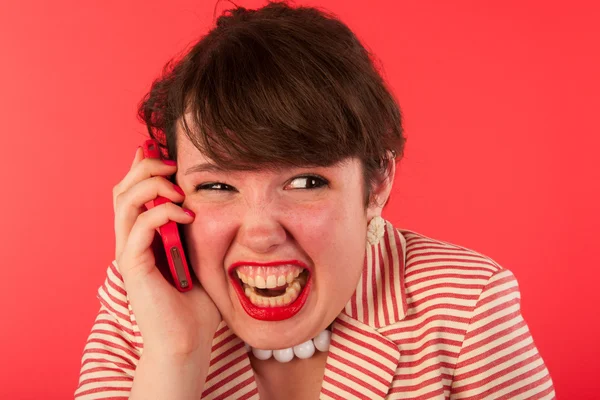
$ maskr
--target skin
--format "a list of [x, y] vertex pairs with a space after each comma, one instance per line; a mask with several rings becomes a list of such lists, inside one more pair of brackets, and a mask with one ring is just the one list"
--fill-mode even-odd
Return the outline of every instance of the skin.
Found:
[[[347, 303], [357, 286], [364, 260], [367, 224], [372, 217], [381, 215], [381, 210], [390, 193], [395, 171], [394, 162], [390, 163], [388, 178], [372, 190], [375, 201], [365, 209], [363, 199], [362, 167], [359, 159], [350, 158], [335, 166], [311, 168], [284, 168], [277, 170], [227, 171], [205, 170], [186, 173], [192, 167], [210, 162], [179, 129], [177, 140], [178, 154], [176, 180], [185, 193], [185, 200], [182, 206], [193, 211], [197, 215], [192, 223], [184, 226], [190, 263], [202, 285], [228, 325], [239, 337], [251, 346], [266, 349], [275, 349], [291, 347], [312, 338], [330, 325]], [[313, 268], [313, 287], [306, 303], [295, 316], [283, 321], [262, 321], [251, 318], [242, 308], [227, 271], [230, 265], [239, 261], [265, 262], [290, 259], [300, 260]], [[282, 393], [283, 388], [276, 388], [276, 382], [290, 382], [290, 376], [303, 376], [308, 396], [314, 398], [320, 387], [326, 355], [322, 354], [307, 360], [296, 360], [284, 365], [273, 360], [261, 361], [251, 357], [262, 397], [270, 398], [269, 393]], [[325, 184], [321, 187], [309, 188], [312, 183]], [[316, 176], [317, 180], [306, 179], [306, 175]], [[301, 389], [296, 388], [295, 395], [301, 394]], [[319, 181], [318, 176], [325, 178], [327, 182]], [[200, 191], [197, 185], [205, 185]]]

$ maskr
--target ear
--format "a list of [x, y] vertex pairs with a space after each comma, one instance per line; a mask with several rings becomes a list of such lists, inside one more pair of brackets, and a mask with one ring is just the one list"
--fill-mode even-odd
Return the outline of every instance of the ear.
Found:
[[392, 152], [388, 151], [389, 162], [385, 174], [385, 179], [372, 188], [371, 195], [371, 201], [367, 209], [367, 221], [369, 221], [376, 216], [381, 216], [382, 211], [389, 198], [394, 181], [396, 169], [396, 161]]

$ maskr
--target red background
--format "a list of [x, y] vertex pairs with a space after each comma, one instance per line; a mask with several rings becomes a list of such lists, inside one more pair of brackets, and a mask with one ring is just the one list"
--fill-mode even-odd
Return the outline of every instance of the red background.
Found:
[[[354, 2], [329, 0], [297, 3], [322, 6], [338, 14], [379, 58], [385, 77], [403, 109], [408, 144], [398, 175], [392, 202], [383, 215], [401, 227], [480, 251], [513, 271], [520, 282], [523, 312], [562, 399], [598, 399], [599, 324], [597, 308], [600, 259], [595, 231], [599, 228], [598, 105], [599, 81], [598, 2], [501, 1], [402, 1]], [[64, 1], [5, 1], [0, 4], [0, 108], [2, 135], [2, 255], [0, 352], [2, 360], [0, 399], [71, 398], [77, 383], [82, 350], [99, 305], [95, 296], [113, 254], [111, 189], [125, 173], [146, 130], [135, 118], [136, 105], [169, 57], [182, 50], [212, 25], [214, 1], [108, 1], [96, 2]], [[237, 3], [253, 9], [265, 2], [241, 0]], [[223, 2], [217, 6], [217, 15], [231, 4]]]

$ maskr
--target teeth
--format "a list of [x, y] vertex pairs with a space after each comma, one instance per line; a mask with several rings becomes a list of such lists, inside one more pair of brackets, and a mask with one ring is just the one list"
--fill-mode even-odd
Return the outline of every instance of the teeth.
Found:
[[282, 265], [284, 266], [272, 267], [265, 267], [241, 266], [236, 269], [236, 273], [238, 277], [242, 282], [251, 286], [263, 289], [270, 289], [292, 283], [304, 270], [296, 265]]
[[266, 283], [263, 277], [261, 276], [256, 276], [254, 282], [255, 280], [255, 286], [258, 288], [265, 289], [266, 287]]
[[267, 277], [266, 286], [268, 288], [273, 288], [277, 287], [277, 279], [274, 275], [270, 275]]
[[[296, 300], [302, 290], [302, 288], [305, 283], [305, 279], [302, 277], [298, 277], [292, 281], [292, 283], [287, 286], [284, 294], [277, 296], [263, 296], [256, 291], [257, 287], [250, 286], [249, 284], [244, 284], [244, 293], [250, 300], [252, 304], [261, 307], [270, 307], [285, 306], [290, 304]], [[265, 281], [261, 277], [257, 277], [256, 282]], [[268, 282], [273, 282], [270, 278], [275, 276], [269, 276]], [[275, 285], [274, 287], [283, 285]]]
[[289, 272], [286, 277], [286, 281], [288, 284], [291, 283], [299, 276], [302, 271], [303, 270], [297, 270], [295, 271]]
[[284, 304], [288, 304], [291, 303], [292, 296], [287, 292], [283, 295], [283, 302]]
[[[291, 288], [295, 289], [298, 293], [300, 292], [302, 288], [300, 282], [297, 280], [296, 280], [292, 283]], [[287, 292], [287, 289], [286, 290]]]
[[286, 289], [286, 295], [289, 294], [290, 296], [296, 298], [299, 293], [299, 291], [293, 286], [288, 286]]

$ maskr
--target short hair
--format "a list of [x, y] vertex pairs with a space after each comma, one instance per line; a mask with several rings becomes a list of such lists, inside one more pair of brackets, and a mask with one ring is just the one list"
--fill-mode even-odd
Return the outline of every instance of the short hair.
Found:
[[[349, 157], [357, 157], [362, 161], [365, 184], [365, 206], [369, 203], [370, 185], [382, 178], [381, 173], [388, 169], [390, 163], [402, 159], [406, 139], [403, 135], [401, 112], [397, 102], [374, 65], [374, 59], [349, 28], [332, 14], [313, 7], [293, 7], [284, 2], [270, 2], [263, 7], [253, 10], [239, 7], [225, 11], [216, 21], [216, 26], [198, 41], [180, 59], [172, 58], [163, 68], [162, 76], [155, 80], [139, 105], [138, 116], [147, 126], [150, 136], [158, 141], [167, 157], [176, 160], [176, 126], [180, 121], [189, 140], [215, 164], [226, 169], [241, 170], [287, 166], [331, 166]], [[191, 128], [183, 116], [189, 112], [193, 123]], [[389, 157], [390, 152], [397, 156], [396, 160]]]

